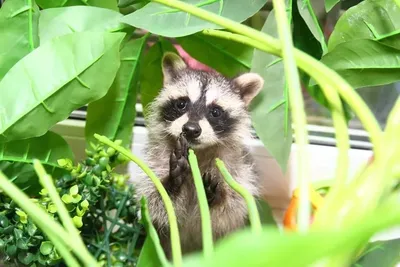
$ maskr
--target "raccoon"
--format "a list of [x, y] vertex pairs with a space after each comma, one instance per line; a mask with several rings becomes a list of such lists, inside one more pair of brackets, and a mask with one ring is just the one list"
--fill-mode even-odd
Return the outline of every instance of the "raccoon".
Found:
[[[162, 59], [163, 87], [153, 102], [149, 105], [147, 123], [149, 135], [145, 160], [161, 180], [173, 203], [179, 226], [182, 250], [184, 254], [197, 251], [202, 249], [201, 221], [196, 191], [188, 161], [188, 148], [193, 149], [197, 157], [210, 209], [214, 241], [246, 225], [247, 221], [247, 208], [243, 199], [226, 184], [215, 164], [216, 157], [222, 160], [235, 180], [255, 196], [259, 195], [257, 174], [250, 154], [244, 143], [245, 139], [251, 138], [250, 128], [251, 122], [247, 109], [251, 101], [263, 87], [264, 81], [257, 73], [246, 73], [230, 79], [217, 73], [195, 70], [187, 66], [181, 57], [174, 53], [166, 53]], [[151, 181], [147, 176], [142, 176], [136, 186], [137, 197], [145, 196], [148, 200], [149, 210], [153, 223], [159, 234], [160, 240], [167, 257], [171, 257], [169, 225], [164, 205], [158, 192]]]

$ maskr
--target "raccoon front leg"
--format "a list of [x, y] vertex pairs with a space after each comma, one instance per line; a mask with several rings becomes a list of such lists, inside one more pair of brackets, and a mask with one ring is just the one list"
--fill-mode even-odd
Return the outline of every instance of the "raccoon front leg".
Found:
[[209, 206], [213, 206], [218, 205], [223, 202], [224, 197], [225, 199], [226, 193], [221, 182], [223, 182], [219, 177], [215, 177], [213, 178], [212, 174], [208, 173], [204, 173], [202, 177], [205, 190]]
[[190, 168], [188, 160], [188, 144], [185, 138], [181, 137], [176, 141], [175, 147], [170, 155], [169, 168], [169, 176], [163, 179], [163, 184], [169, 194], [173, 196], [179, 194], [183, 183], [187, 178], [190, 174]]

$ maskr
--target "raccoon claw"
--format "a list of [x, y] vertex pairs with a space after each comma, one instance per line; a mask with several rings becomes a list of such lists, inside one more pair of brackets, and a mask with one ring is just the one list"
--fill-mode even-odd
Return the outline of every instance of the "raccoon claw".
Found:
[[175, 144], [175, 148], [172, 152], [170, 156], [170, 169], [167, 187], [167, 190], [171, 192], [177, 192], [180, 188], [183, 183], [184, 179], [186, 178], [189, 173], [190, 169], [189, 164], [187, 159], [188, 153], [188, 144], [185, 138], [180, 137]]
[[222, 186], [220, 182], [220, 179], [216, 178], [212, 178], [211, 174], [207, 173], [205, 173], [202, 177], [209, 206], [210, 205], [216, 205], [220, 203], [222, 201], [223, 197], [223, 193]]

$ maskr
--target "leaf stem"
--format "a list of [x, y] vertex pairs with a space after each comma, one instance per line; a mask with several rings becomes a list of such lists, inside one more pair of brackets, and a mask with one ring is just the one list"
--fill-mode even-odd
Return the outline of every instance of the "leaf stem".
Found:
[[272, 0], [276, 16], [278, 31], [282, 47], [282, 54], [287, 85], [288, 83], [289, 102], [291, 110], [292, 119], [295, 127], [294, 131], [295, 135], [295, 140], [298, 147], [297, 150], [297, 161], [299, 180], [299, 200], [298, 223], [298, 227], [299, 231], [308, 231], [310, 219], [309, 184], [309, 155], [307, 150], [308, 140], [308, 135], [306, 125], [307, 123], [304, 108], [304, 103], [300, 84], [300, 80], [294, 56], [292, 36], [287, 17], [285, 3], [281, 0]]
[[188, 158], [189, 162], [191, 168], [198, 199], [201, 217], [202, 229], [203, 248], [204, 258], [210, 258], [213, 252], [213, 246], [212, 225], [210, 215], [209, 207], [207, 202], [207, 198], [205, 193], [204, 186], [201, 175], [198, 165], [197, 158], [192, 149], [190, 149]]
[[262, 227], [256, 203], [254, 198], [245, 188], [235, 181], [225, 166], [224, 162], [221, 160], [217, 158], [216, 160], [216, 164], [219, 170], [223, 176], [225, 180], [229, 186], [243, 197], [247, 204], [251, 226], [253, 232], [258, 234], [262, 232]]
[[155, 174], [144, 162], [134, 155], [128, 150], [121, 146], [117, 145], [105, 136], [94, 134], [94, 137], [101, 142], [113, 148], [132, 161], [140, 167], [149, 177], [152, 181], [160, 194], [165, 206], [170, 226], [170, 236], [171, 240], [172, 256], [174, 265], [179, 267], [182, 266], [182, 257], [178, 225], [177, 220], [172, 202], [160, 180]]
[[80, 251], [80, 257], [83, 262], [88, 266], [95, 266], [97, 265], [96, 261], [93, 257], [88, 251], [79, 234], [70, 216], [68, 211], [62, 201], [53, 182], [52, 177], [48, 174], [46, 172], [39, 160], [35, 159], [34, 158], [33, 163], [34, 169], [38, 176], [40, 182], [45, 189], [47, 189], [49, 195], [53, 203], [56, 205], [57, 211], [64, 226], [71, 237], [74, 241], [74, 247], [76, 247], [76, 250]]
[[65, 246], [65, 244], [60, 240], [52, 235], [50, 236], [48, 236], [48, 237], [62, 257], [68, 267], [80, 267], [79, 263], [77, 261], [73, 256], [71, 253], [69, 248]]

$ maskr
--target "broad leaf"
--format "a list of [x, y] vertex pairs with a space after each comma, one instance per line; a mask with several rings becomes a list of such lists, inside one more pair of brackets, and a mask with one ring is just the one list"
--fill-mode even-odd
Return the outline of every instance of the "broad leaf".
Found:
[[[284, 68], [281, 59], [277, 57], [255, 49], [253, 58], [251, 71], [258, 73], [263, 77], [265, 81], [263, 89], [256, 97], [251, 104], [250, 108], [253, 125], [257, 134], [270, 154], [275, 158], [283, 171], [286, 170], [292, 143], [292, 132], [290, 118], [288, 111], [287, 102], [285, 96], [285, 81]], [[274, 37], [278, 37], [274, 11], [272, 11], [269, 15], [263, 27], [262, 31], [268, 33]]]
[[115, 0], [36, 0], [37, 4], [43, 9], [59, 7], [74, 6], [80, 5], [87, 6], [92, 6], [110, 9], [117, 11], [118, 11], [117, 1]]
[[333, 50], [338, 45], [356, 39], [380, 39], [380, 41], [396, 47], [400, 49], [400, 38], [398, 38], [400, 26], [400, 7], [398, 7], [395, 1], [387, 0], [366, 0], [347, 10], [339, 19], [330, 37], [328, 45], [329, 51]]
[[273, 214], [271, 208], [267, 202], [262, 199], [256, 199], [257, 207], [260, 218], [262, 225], [277, 226], [276, 222], [273, 216]]
[[155, 97], [157, 96], [163, 85], [163, 76], [161, 67], [162, 67], [161, 63], [164, 53], [169, 51], [177, 53], [175, 47], [168, 41], [164, 39], [160, 39], [159, 41], [152, 45], [152, 46], [144, 57], [143, 62], [143, 66], [142, 70], [140, 74], [140, 97], [143, 108], [144, 115], [147, 116], [147, 105], [154, 100]]
[[144, 48], [146, 44], [147, 36], [127, 42], [121, 51], [121, 65], [113, 84], [106, 95], [102, 98], [89, 104], [87, 111], [87, 117], [85, 131], [87, 144], [94, 140], [95, 133], [107, 136], [110, 140], [122, 139], [122, 145], [126, 147], [131, 144], [132, 133], [136, 112], [135, 107], [136, 101], [139, 70], [139, 64], [141, 60]]
[[328, 12], [339, 2], [341, 1], [339, 0], [325, 0], [325, 8], [326, 12]]
[[184, 258], [184, 266], [192, 267], [209, 266], [207, 267], [228, 266], [232, 267], [253, 266], [282, 266], [289, 267], [310, 266], [318, 260], [328, 256], [335, 256], [341, 253], [350, 253], [363, 242], [368, 239], [375, 233], [399, 223], [400, 217], [398, 214], [379, 212], [377, 217], [371, 215], [362, 219], [363, 223], [344, 228], [332, 230], [311, 231], [306, 233], [290, 232], [282, 232], [275, 228], [268, 227], [264, 227], [260, 234], [255, 234], [249, 229], [242, 230], [228, 236], [216, 244], [214, 253], [207, 261], [200, 252]]
[[143, 197], [141, 200], [141, 214], [142, 218], [141, 220], [144, 225], [147, 235], [146, 239], [138, 259], [137, 267], [153, 267], [170, 266], [170, 263], [168, 262], [162, 247], [161, 246], [159, 238], [156, 230], [152, 224], [148, 208], [146, 199]]
[[374, 86], [388, 84], [400, 80], [400, 50], [390, 47], [376, 41], [364, 39], [345, 42], [337, 46], [322, 58], [321, 62], [334, 70], [350, 83], [353, 87], [358, 88], [369, 86]]
[[361, 258], [352, 266], [355, 267], [377, 267], [375, 266], [384, 267], [392, 267], [396, 265], [400, 260], [399, 249], [400, 251], [400, 239], [394, 239], [392, 240], [376, 241], [369, 244]]
[[33, 194], [37, 193], [40, 188], [37, 177], [32, 165], [34, 159], [38, 159], [46, 169], [48, 173], [52, 175], [57, 174], [57, 175], [62, 174], [66, 171], [60, 167], [57, 162], [58, 159], [67, 158], [74, 160], [74, 156], [72, 151], [64, 139], [56, 133], [49, 131], [45, 135], [38, 137], [23, 140], [13, 141], [5, 143], [0, 143], [0, 170], [19, 187]]
[[54, 8], [42, 10], [39, 22], [39, 32], [40, 40], [42, 44], [50, 39], [70, 33], [88, 31], [97, 31], [102, 32], [109, 31], [109, 32], [118, 30], [124, 27], [119, 21], [123, 15], [118, 12], [107, 9], [88, 6], [72, 6], [70, 7]]
[[[296, 2], [298, 11], [308, 28], [311, 32], [316, 40], [318, 40], [325, 54], [326, 47], [325, 38], [320, 26], [318, 22], [318, 18], [316, 16], [312, 6], [311, 1], [303, 0], [297, 0]], [[294, 24], [296, 28], [296, 20]]]
[[[158, 3], [151, 2], [144, 7], [131, 14], [127, 15], [122, 21], [138, 28], [145, 29], [152, 33], [168, 37], [179, 37], [189, 35], [200, 31], [207, 28], [221, 28], [216, 25], [189, 14], [177, 10]], [[252, 0], [243, 5], [243, 0], [187, 0], [186, 3], [191, 4], [206, 10], [238, 22], [242, 22], [253, 15], [258, 11], [266, 4], [267, 0]]]
[[254, 49], [239, 43], [198, 33], [189, 36], [177, 38], [177, 40], [185, 51], [189, 53], [194, 58], [221, 73], [224, 75], [231, 77], [237, 75], [238, 73], [250, 71], [251, 63]]
[[33, 50], [39, 45], [38, 30], [39, 10], [34, 1], [16, 0], [6, 1], [0, 9], [0, 38], [1, 42], [0, 49], [0, 80], [4, 77], [11, 67], [15, 65], [19, 60]]
[[[114, 80], [117, 71], [120, 65], [119, 58], [119, 50], [120, 44], [125, 34], [121, 33], [107, 33], [85, 32], [65, 35], [47, 42], [19, 61], [7, 74], [0, 83], [0, 142], [34, 137], [42, 135], [56, 123], [67, 118], [72, 111], [104, 96]], [[41, 63], [39, 68], [37, 62]]]

